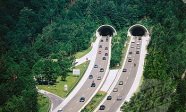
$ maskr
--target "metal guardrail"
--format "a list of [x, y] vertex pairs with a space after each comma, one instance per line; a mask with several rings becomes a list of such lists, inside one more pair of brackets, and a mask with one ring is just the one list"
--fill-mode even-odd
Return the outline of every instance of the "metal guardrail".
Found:
[[90, 62], [90, 60], [88, 60], [85, 68], [81, 75], [77, 81], [71, 89], [67, 92], [66, 96], [68, 96], [68, 95], [74, 88], [80, 80], [87, 69], [88, 65]]

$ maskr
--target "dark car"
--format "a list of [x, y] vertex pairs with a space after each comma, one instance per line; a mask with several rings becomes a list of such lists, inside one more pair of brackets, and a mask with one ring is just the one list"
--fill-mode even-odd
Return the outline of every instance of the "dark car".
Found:
[[123, 85], [123, 81], [119, 81], [119, 85]]
[[89, 75], [89, 79], [92, 79], [93, 77], [93, 75]]
[[132, 52], [129, 52], [129, 54], [132, 54]]
[[106, 60], [106, 57], [103, 57], [103, 60]]
[[141, 37], [137, 38], [140, 40], [141, 40]]
[[108, 56], [108, 53], [105, 53], [105, 56]]
[[101, 67], [100, 72], [104, 72], [104, 69], [102, 68]]
[[95, 84], [94, 81], [91, 85], [91, 87], [95, 87]]
[[108, 47], [105, 47], [105, 50], [108, 50]]
[[108, 95], [107, 100], [111, 100], [112, 98], [113, 97], [109, 96]]
[[98, 65], [95, 65], [94, 68], [98, 68]]
[[85, 100], [84, 96], [83, 98], [82, 96], [80, 99], [80, 102], [84, 102]]
[[103, 39], [101, 39], [101, 42], [103, 42]]
[[129, 59], [128, 62], [132, 62], [132, 59]]
[[106, 39], [107, 43], [108, 41], [108, 36]]
[[136, 51], [136, 54], [139, 54], [139, 51]]
[[99, 48], [102, 48], [102, 45], [100, 45]]
[[128, 69], [123, 69], [123, 72], [126, 72], [127, 70]]
[[100, 110], [104, 110], [105, 108], [104, 104], [103, 106], [102, 104], [100, 107]]

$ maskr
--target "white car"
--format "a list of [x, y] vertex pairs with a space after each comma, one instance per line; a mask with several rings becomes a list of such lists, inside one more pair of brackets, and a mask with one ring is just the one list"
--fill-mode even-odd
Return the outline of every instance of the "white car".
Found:
[[131, 48], [134, 48], [133, 44], [132, 46], [131, 44]]
[[140, 46], [137, 46], [137, 49], [140, 49]]
[[137, 42], [137, 45], [139, 45], [139, 42]]
[[131, 55], [128, 55], [128, 58], [131, 58]]
[[134, 39], [130, 42], [135, 43], [135, 39]]

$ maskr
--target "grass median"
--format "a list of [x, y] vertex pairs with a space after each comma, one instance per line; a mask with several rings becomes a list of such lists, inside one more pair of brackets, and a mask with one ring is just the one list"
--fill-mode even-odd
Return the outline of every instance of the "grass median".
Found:
[[[79, 76], [75, 76], [71, 73], [73, 72], [68, 72], [68, 76], [66, 77], [66, 81], [62, 81], [61, 78], [61, 76], [57, 78], [57, 82], [52, 85], [51, 84], [49, 89], [47, 86], [48, 85], [38, 85], [37, 87], [40, 89], [50, 92], [59, 96], [60, 97], [65, 98], [67, 93], [67, 91], [64, 91], [64, 86], [66, 83], [68, 87], [66, 88], [69, 90], [71, 89], [78, 80], [79, 78]], [[80, 73], [81, 75], [86, 67], [86, 62], [83, 63], [75, 67], [74, 69], [80, 69]]]
[[[97, 102], [100, 101], [99, 104], [104, 98], [107, 95], [104, 96], [103, 99], [102, 96], [106, 93], [104, 91], [99, 91], [99, 92], [97, 92], [97, 93], [92, 99], [85, 107], [81, 112], [87, 112], [87, 111], [90, 111], [96, 105]], [[98, 105], [92, 111], [97, 108], [96, 108]], [[102, 99], [101, 99], [102, 98]]]

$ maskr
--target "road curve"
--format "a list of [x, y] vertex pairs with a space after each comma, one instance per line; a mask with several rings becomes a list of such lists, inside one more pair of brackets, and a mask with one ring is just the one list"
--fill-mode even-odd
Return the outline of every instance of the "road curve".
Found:
[[[140, 42], [137, 37], [136, 39], [135, 37], [135, 43], [130, 43], [135, 47], [133, 48], [132, 49], [130, 45], [129, 48], [130, 46], [129, 51], [130, 52], [132, 52], [131, 56], [132, 62], [128, 62], [128, 58], [129, 59], [128, 57], [124, 66], [127, 70], [127, 72], [122, 72], [122, 73], [116, 85], [115, 84], [115, 88], [118, 88], [118, 92], [111, 92], [110, 95], [106, 95], [108, 96], [112, 96], [112, 99], [110, 100], [104, 100], [106, 101], [102, 104], [105, 105], [105, 110], [99, 110], [96, 112], [116, 112], [120, 106], [124, 101], [124, 100], [126, 97], [132, 86], [136, 76], [138, 68], [140, 56], [140, 54], [136, 54], [136, 51], [141, 51], [141, 47], [142, 43], [141, 39]], [[122, 100], [118, 100], [117, 102], [117, 98], [118, 96], [122, 96]], [[123, 85], [119, 85], [119, 81], [123, 81]], [[140, 49], [137, 49], [137, 46], [141, 46], [140, 47]], [[139, 41], [139, 45], [135, 44]], [[136, 63], [136, 65], [134, 68], [134, 63]]]
[[[98, 65], [98, 68], [94, 68], [93, 66], [91, 73], [89, 74], [93, 75], [93, 78], [91, 79], [87, 78], [87, 79], [84, 84], [81, 88], [76, 94], [68, 103], [68, 104], [65, 105], [62, 110], [65, 112], [76, 112], [80, 110], [81, 108], [87, 101], [92, 95], [98, 86], [101, 82], [101, 80], [97, 80], [97, 77], [100, 76], [101, 76], [102, 79], [104, 77], [107, 66], [108, 66], [109, 54], [110, 53], [109, 50], [105, 50], [105, 47], [108, 47], [108, 49], [112, 49], [109, 47], [110, 37], [107, 43], [106, 41], [106, 37], [102, 37], [101, 39], [103, 39], [103, 42], [99, 42], [98, 46], [99, 45], [102, 45], [102, 48], [98, 48], [98, 52], [95, 54], [97, 54], [96, 57], [95, 64]], [[85, 102], [79, 102], [79, 101], [81, 97], [85, 97]], [[94, 81], [96, 85], [96, 87], [91, 87], [92, 81]], [[100, 68], [104, 68], [104, 72], [100, 72]], [[106, 60], [102, 60], [103, 57], [106, 57]], [[108, 56], [105, 56], [105, 53], [108, 53]], [[99, 51], [101, 51], [101, 54], [98, 54]]]

